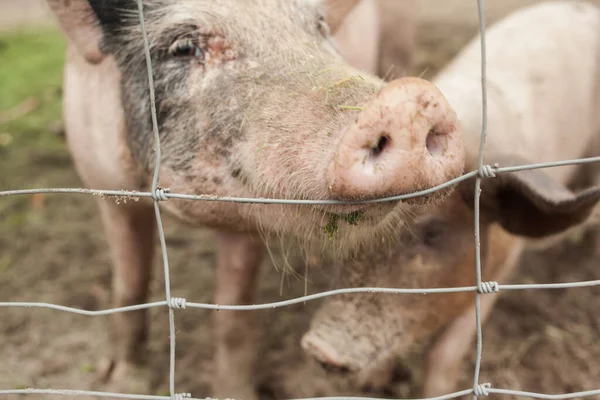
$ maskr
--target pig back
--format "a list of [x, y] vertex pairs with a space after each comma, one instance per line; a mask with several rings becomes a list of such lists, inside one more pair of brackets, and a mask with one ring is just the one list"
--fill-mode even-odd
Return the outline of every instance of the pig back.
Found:
[[[486, 39], [488, 121], [484, 163], [493, 163], [493, 151], [513, 152], [534, 162], [548, 162], [583, 157], [597, 134], [597, 114], [598, 65], [600, 42], [600, 13], [597, 7], [590, 4], [567, 2], [553, 2], [533, 6], [505, 18], [487, 30]], [[477, 35], [436, 78], [434, 82], [456, 110], [464, 132], [467, 149], [467, 167], [470, 171], [476, 166], [482, 126], [481, 59], [480, 41]], [[562, 182], [569, 181], [577, 170], [577, 165], [546, 169], [549, 175]]]

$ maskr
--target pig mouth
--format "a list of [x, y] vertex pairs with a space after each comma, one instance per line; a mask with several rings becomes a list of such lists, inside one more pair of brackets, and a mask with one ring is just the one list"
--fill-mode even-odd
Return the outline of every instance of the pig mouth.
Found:
[[369, 204], [361, 204], [335, 205], [319, 207], [327, 216], [338, 218], [347, 222], [352, 225], [360, 221], [379, 220], [383, 217], [391, 212], [395, 208], [398, 203], [396, 202], [381, 202], [383, 203]]

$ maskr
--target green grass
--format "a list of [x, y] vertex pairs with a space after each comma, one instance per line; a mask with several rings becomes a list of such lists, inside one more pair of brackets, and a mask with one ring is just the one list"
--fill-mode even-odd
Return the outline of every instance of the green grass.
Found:
[[[63, 69], [65, 54], [65, 41], [61, 33], [56, 30], [46, 29], [40, 30], [10, 32], [0, 34], [0, 190], [55, 186], [60, 185], [70, 176], [71, 163], [64, 138], [53, 132], [62, 120], [62, 101], [61, 94]], [[11, 196], [7, 198], [0, 198], [0, 221], [7, 226], [20, 225], [29, 218], [30, 200], [28, 196]]]
[[[51, 132], [51, 128], [61, 122], [61, 94], [63, 67], [65, 50], [65, 41], [59, 31], [47, 29], [39, 31], [24, 31], [0, 34], [0, 171], [21, 171], [31, 166], [35, 161], [36, 156], [45, 151], [44, 155], [61, 153], [65, 151], [64, 140]], [[3, 172], [0, 176], [0, 189], [14, 182]]]
[[0, 110], [6, 110], [17, 105], [31, 96], [43, 96], [46, 92], [59, 89], [62, 82], [62, 68], [64, 61], [65, 42], [61, 34], [54, 30], [46, 30], [42, 31], [27, 31], [11, 33], [0, 35], [0, 88]]
[[[61, 92], [65, 45], [64, 39], [59, 32], [52, 30], [45, 30], [36, 32], [19, 32], [0, 35], [0, 117], [0, 131], [14, 135], [13, 140], [17, 144], [24, 139], [28, 140], [35, 139], [46, 143], [45, 132], [50, 124], [60, 120], [61, 116]], [[10, 117], [19, 108], [34, 108], [19, 118]], [[28, 104], [37, 103], [35, 107], [24, 107]]]

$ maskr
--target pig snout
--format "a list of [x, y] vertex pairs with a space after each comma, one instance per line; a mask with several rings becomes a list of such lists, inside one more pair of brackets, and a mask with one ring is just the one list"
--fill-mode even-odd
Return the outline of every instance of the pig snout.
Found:
[[354, 122], [342, 134], [339, 146], [327, 171], [331, 195], [335, 198], [348, 201], [389, 196], [420, 190], [439, 185], [462, 174], [464, 166], [464, 144], [456, 114], [441, 92], [429, 82], [416, 78], [402, 78], [385, 85], [377, 96], [365, 105]]
[[[331, 345], [329, 340], [318, 333], [320, 332], [311, 331], [303, 336], [301, 343], [303, 350], [322, 366], [327, 372], [340, 373], [357, 372], [360, 368], [360, 362], [355, 362], [349, 357], [347, 352], [341, 352]], [[351, 345], [352, 343], [348, 341], [347, 345]]]
[[339, 303], [322, 309], [322, 313], [318, 314], [311, 324], [311, 329], [301, 338], [301, 346], [305, 352], [325, 369], [330, 372], [343, 373], [350, 373], [358, 377], [366, 374], [378, 365], [382, 358], [387, 357], [391, 343], [387, 330], [382, 326], [377, 326], [382, 320], [376, 314], [372, 317], [364, 316], [351, 312], [343, 313], [342, 309], [344, 304]]

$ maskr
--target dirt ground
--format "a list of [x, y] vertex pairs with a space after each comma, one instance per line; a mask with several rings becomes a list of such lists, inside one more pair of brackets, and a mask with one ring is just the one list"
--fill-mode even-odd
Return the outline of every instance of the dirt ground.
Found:
[[[93, 198], [81, 194], [12, 199], [0, 198], [0, 301], [39, 301], [92, 310], [110, 308], [110, 267], [107, 246]], [[503, 293], [490, 321], [485, 327], [481, 382], [492, 382], [494, 387], [541, 392], [551, 394], [600, 389], [600, 287], [546, 291], [513, 291]], [[0, 389], [33, 387], [42, 388], [87, 389], [92, 387], [95, 361], [108, 349], [107, 318], [79, 316], [53, 310], [0, 308]], [[306, 360], [298, 344], [319, 301], [315, 301], [285, 308], [253, 312], [261, 328], [259, 345], [260, 356], [256, 366], [257, 384], [266, 398], [293, 398], [311, 396], [367, 394], [352, 389], [348, 382], [329, 380], [323, 371]], [[422, 0], [422, 12], [419, 42], [414, 73], [419, 74], [427, 68], [429, 77], [454, 55], [462, 45], [476, 33], [476, 1], [454, 0]], [[172, 295], [199, 302], [210, 302], [213, 292], [215, 258], [213, 236], [207, 230], [191, 230], [165, 217], [171, 272]], [[177, 347], [176, 382], [177, 392], [189, 392], [200, 398], [210, 395], [212, 343], [211, 319], [208, 311], [187, 309], [176, 313]], [[522, 260], [519, 272], [513, 281], [547, 283], [600, 279], [600, 272], [591, 241], [580, 239], [567, 241], [546, 252], [528, 252]], [[0, 147], [0, 155], [4, 160], [0, 190], [28, 187], [81, 187], [67, 152], [33, 147], [20, 159]], [[168, 394], [168, 322], [166, 309], [152, 309], [149, 347], [153, 394]], [[268, 259], [263, 268], [258, 302], [267, 302], [304, 294], [304, 281], [291, 277], [286, 279], [280, 296], [281, 275]], [[368, 395], [380, 397], [419, 397], [421, 353], [409, 362], [411, 372], [401, 374], [382, 392]], [[517, 5], [534, 2], [521, 0], [487, 0], [489, 21], [495, 20]], [[322, 270], [311, 272], [309, 294], [328, 288], [326, 265]], [[152, 287], [152, 301], [163, 299], [162, 267], [158, 256], [154, 265], [155, 277]], [[463, 366], [461, 388], [471, 387], [475, 349]], [[2, 397], [7, 400], [26, 398], [58, 399], [62, 397], [28, 395]], [[0, 0], [3, 15], [6, 9], [24, 1]], [[274, 262], [282, 263], [277, 254]], [[13, 16], [20, 14], [12, 9]]]

